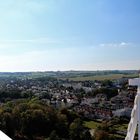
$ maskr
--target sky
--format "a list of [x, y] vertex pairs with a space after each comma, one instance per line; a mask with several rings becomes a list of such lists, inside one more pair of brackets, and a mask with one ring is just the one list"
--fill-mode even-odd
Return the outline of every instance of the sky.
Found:
[[0, 71], [3, 72], [32, 71], [55, 71], [59, 70], [63, 71], [68, 70], [113, 70], [140, 69], [140, 4], [140, 0], [0, 0]]

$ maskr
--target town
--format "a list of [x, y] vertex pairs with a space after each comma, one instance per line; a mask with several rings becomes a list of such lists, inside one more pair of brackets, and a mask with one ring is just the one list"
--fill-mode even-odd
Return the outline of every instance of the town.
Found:
[[136, 93], [136, 88], [128, 86], [127, 84], [128, 82], [128, 78], [122, 78], [114, 80], [94, 81], [75, 81], [65, 80], [48, 77], [42, 77], [38, 78], [34, 78], [36, 79], [29, 78], [25, 79], [11, 78], [0, 79], [0, 103], [2, 104], [8, 101], [13, 101], [26, 98], [37, 98], [43, 102], [44, 102], [56, 108], [67, 108], [76, 112], [80, 115], [85, 118], [92, 119], [106, 119], [108, 120], [115, 116], [122, 117], [120, 116], [130, 117], [131, 112], [133, 105], [134, 100]]
[[[2, 112], [11, 113], [16, 112], [12, 110], [22, 110], [18, 113], [25, 119], [22, 112], [27, 109], [27, 114], [28, 109], [27, 105], [35, 102], [36, 106], [40, 104], [44, 106], [45, 109], [50, 108], [60, 111], [62, 114], [67, 111], [72, 113], [71, 116], [73, 113], [82, 120], [82, 125], [84, 125], [83, 131], [87, 130], [93, 138], [98, 137], [94, 135], [102, 135], [98, 132], [98, 128], [100, 131], [100, 126], [104, 127], [104, 123], [106, 124], [107, 132], [109, 132], [109, 136], [114, 136], [114, 133], [112, 129], [114, 129], [116, 134], [117, 134], [116, 139], [123, 139], [126, 134], [127, 125], [130, 119], [135, 97], [137, 91], [137, 87], [131, 86], [128, 85], [128, 79], [132, 78], [137, 76], [138, 71], [126, 72], [111, 71], [107, 72], [103, 71], [104, 72], [64, 72], [30, 73], [0, 73], [0, 104]], [[10, 129], [8, 121], [8, 129], [4, 122], [4, 124], [0, 125], [2, 130], [10, 134], [12, 133], [6, 130]], [[19, 136], [19, 131], [17, 136], [15, 136], [17, 131], [16, 129], [12, 137], [15, 139], [23, 139], [24, 136]], [[120, 128], [116, 129], [116, 123], [121, 123], [125, 123], [124, 127], [121, 131]], [[97, 74], [99, 79], [88, 80], [87, 77], [90, 78], [95, 76], [97, 79]], [[77, 80], [77, 74], [79, 78], [84, 78], [87, 80]], [[19, 122], [15, 122], [21, 127]], [[29, 126], [25, 123], [27, 126], [27, 131]], [[114, 140], [108, 137], [107, 139]], [[100, 79], [106, 76], [106, 78]], [[38, 119], [35, 121], [38, 123]], [[14, 109], [11, 108], [13, 105]], [[93, 126], [90, 124], [94, 123]], [[104, 136], [105, 133], [101, 134]], [[31, 122], [31, 127], [33, 125]], [[3, 123], [3, 120], [0, 121]], [[108, 78], [111, 76], [112, 78]], [[76, 78], [76, 80], [73, 79]], [[13, 123], [13, 121], [10, 122]], [[35, 133], [36, 136], [36, 130]]]

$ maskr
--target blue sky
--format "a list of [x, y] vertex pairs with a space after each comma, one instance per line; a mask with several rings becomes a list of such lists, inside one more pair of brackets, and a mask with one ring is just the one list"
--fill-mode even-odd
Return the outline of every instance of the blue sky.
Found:
[[61, 70], [97, 70], [128, 69], [140, 69], [140, 11], [140, 0], [0, 0], [0, 67], [0, 71], [38, 71]]

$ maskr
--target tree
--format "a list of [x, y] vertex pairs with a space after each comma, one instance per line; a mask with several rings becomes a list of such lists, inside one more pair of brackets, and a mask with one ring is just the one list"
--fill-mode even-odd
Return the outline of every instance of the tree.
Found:
[[57, 134], [56, 135], [56, 131], [52, 131], [49, 137], [50, 138], [45, 139], [48, 140], [61, 140]]
[[5, 112], [1, 117], [3, 118], [2, 123], [3, 121], [3, 129], [5, 130], [6, 134], [10, 136], [11, 137], [13, 137], [15, 132], [13, 121], [13, 117], [11, 113]]
[[113, 83], [111, 80], [105, 80], [102, 82], [102, 86], [109, 87], [110, 87], [114, 84]]
[[106, 132], [102, 130], [96, 130], [95, 133], [95, 140], [109, 140], [109, 134]]
[[70, 133], [69, 131], [70, 136], [70, 139], [75, 140], [79, 140], [82, 138], [80, 137], [82, 130], [83, 132], [83, 128], [82, 121], [80, 119], [76, 119], [71, 123], [70, 128]]
[[90, 130], [85, 130], [85, 131], [81, 133], [81, 139], [84, 140], [92, 140], [91, 135], [89, 131]]

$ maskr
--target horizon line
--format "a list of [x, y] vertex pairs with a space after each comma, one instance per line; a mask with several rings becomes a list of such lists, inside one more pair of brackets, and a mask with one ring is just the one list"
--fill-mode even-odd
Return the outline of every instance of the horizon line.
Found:
[[31, 70], [27, 71], [0, 71], [0, 73], [29, 73], [42, 72], [42, 73], [45, 72], [72, 72], [70, 71], [77, 72], [90, 72], [103, 71], [139, 71], [139, 69], [105, 69], [103, 70], [47, 70], [49, 71], [45, 70], [47, 71], [43, 70], [37, 70], [29, 71]]

